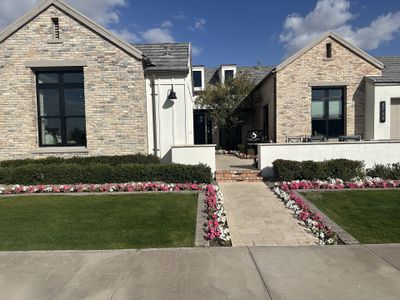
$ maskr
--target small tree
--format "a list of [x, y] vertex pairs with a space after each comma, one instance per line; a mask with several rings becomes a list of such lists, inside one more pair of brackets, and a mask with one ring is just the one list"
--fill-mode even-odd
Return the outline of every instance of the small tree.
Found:
[[209, 111], [209, 115], [218, 127], [222, 129], [230, 129], [239, 125], [239, 123], [246, 121], [251, 113], [254, 102], [249, 96], [249, 94], [254, 87], [254, 85], [248, 73], [240, 73], [233, 79], [228, 79], [223, 83], [219, 83], [215, 85], [210, 85], [206, 86], [205, 90], [201, 91], [196, 101], [196, 104]]

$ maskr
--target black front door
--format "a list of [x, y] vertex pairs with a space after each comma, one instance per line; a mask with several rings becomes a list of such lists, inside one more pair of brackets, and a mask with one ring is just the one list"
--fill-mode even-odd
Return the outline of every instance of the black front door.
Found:
[[195, 112], [194, 115], [194, 143], [197, 144], [206, 144], [206, 114], [202, 112]]
[[337, 137], [344, 134], [344, 120], [343, 116], [344, 112], [344, 89], [339, 87], [340, 88], [312, 88], [312, 135], [323, 135], [329, 137]]

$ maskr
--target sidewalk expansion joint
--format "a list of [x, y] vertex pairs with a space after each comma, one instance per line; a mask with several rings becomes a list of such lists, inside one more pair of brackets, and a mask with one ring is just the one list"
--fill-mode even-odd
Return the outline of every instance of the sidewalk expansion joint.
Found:
[[108, 300], [112, 300], [120, 284], [126, 275], [134, 260], [134, 259], [136, 256], [140, 251], [141, 250], [137, 250], [132, 253], [131, 258], [129, 262], [123, 271], [121, 275], [117, 280], [114, 288], [108, 299]]
[[272, 297], [269, 290], [266, 282], [256, 262], [252, 252], [250, 248], [248, 247], [247, 247], [249, 254], [258, 273], [263, 283], [265, 290], [267, 296], [269, 296], [266, 298], [272, 300]]

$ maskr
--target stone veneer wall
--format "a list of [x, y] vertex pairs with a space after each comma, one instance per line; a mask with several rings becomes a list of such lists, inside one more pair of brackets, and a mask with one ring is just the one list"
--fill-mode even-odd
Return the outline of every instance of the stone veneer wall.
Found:
[[[0, 76], [1, 80], [0, 91], [0, 160], [55, 155], [70, 156], [75, 155], [70, 153], [42, 153], [38, 145], [38, 129], [36, 88], [34, 71], [24, 65], [26, 61], [39, 60], [85, 60], [88, 64], [84, 69], [84, 74], [87, 138], [87, 152], [77, 152], [77, 155], [117, 155], [139, 153], [147, 153], [147, 125], [145, 83], [142, 63], [140, 59], [133, 57], [107, 41], [94, 32], [63, 12], [52, 6], [0, 44]], [[55, 44], [47, 43], [52, 38], [51, 25], [51, 17], [59, 17], [60, 31], [60, 38], [63, 43]]]
[[[347, 85], [346, 89], [345, 108], [345, 134], [349, 135], [356, 134], [364, 134], [365, 96], [365, 87], [364, 76], [369, 75], [382, 75], [382, 71], [334, 40], [335, 39], [328, 38], [317, 45], [284, 68], [277, 72], [277, 112], [277, 143], [285, 142], [286, 136], [305, 135], [311, 135], [311, 94], [312, 88], [309, 83], [318, 82], [345, 82]], [[332, 59], [325, 58], [327, 42], [332, 42], [332, 47], [333, 55]]]

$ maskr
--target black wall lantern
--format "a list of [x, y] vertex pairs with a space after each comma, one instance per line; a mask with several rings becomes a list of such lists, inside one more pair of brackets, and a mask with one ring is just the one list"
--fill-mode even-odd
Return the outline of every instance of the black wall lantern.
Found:
[[168, 97], [168, 99], [172, 100], [176, 100], [177, 98], [176, 93], [173, 88], [173, 85], [172, 88], [169, 92]]

